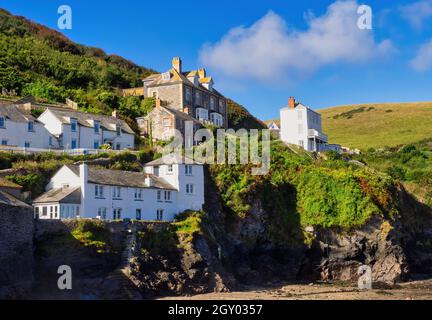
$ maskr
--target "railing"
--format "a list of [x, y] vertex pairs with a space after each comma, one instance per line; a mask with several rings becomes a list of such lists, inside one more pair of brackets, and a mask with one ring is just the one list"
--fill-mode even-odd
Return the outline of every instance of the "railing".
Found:
[[63, 154], [67, 154], [72, 156], [83, 155], [92, 155], [108, 153], [113, 153], [117, 154], [125, 152], [128, 152], [133, 154], [137, 154], [139, 152], [125, 149], [121, 150], [103, 149], [87, 149], [83, 148], [79, 149], [52, 149], [34, 148], [30, 148], [10, 146], [0, 146], [0, 152], [20, 153], [24, 154], [47, 153], [52, 153], [60, 155]]
[[325, 142], [329, 141], [327, 135], [322, 133], [315, 129], [309, 129], [308, 132], [308, 137], [310, 138], [314, 138], [314, 137]]

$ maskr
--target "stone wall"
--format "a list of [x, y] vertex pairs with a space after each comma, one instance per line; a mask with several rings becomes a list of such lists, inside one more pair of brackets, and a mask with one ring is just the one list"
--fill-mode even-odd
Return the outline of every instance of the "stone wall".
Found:
[[0, 299], [24, 297], [31, 289], [33, 278], [33, 274], [32, 270], [33, 266], [33, 212], [32, 208], [24, 204], [16, 205], [11, 205], [0, 203]]

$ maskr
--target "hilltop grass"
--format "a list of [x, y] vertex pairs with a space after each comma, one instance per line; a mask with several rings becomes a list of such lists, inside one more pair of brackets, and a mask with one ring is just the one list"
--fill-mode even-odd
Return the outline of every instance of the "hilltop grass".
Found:
[[352, 148], [358, 148], [362, 150], [366, 150], [372, 147], [376, 149], [386, 147], [390, 147], [418, 142], [432, 136], [432, 102], [419, 102], [417, 103], [385, 103], [354, 105], [341, 106], [318, 110], [322, 116], [323, 130], [328, 136], [330, 142], [340, 144]]

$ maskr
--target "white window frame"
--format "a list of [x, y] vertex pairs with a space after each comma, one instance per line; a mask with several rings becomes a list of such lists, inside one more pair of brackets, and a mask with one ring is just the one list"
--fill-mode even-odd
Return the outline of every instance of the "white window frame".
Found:
[[174, 169], [172, 164], [168, 164], [167, 167], [167, 172], [168, 174], [172, 174], [174, 171]]
[[142, 200], [142, 189], [140, 188], [135, 188], [134, 193], [134, 199], [137, 200]]
[[164, 200], [165, 202], [169, 202], [173, 201], [171, 199], [171, 191], [167, 190], [165, 190], [164, 193]]
[[157, 209], [157, 213], [156, 220], [158, 221], [162, 221], [163, 219], [164, 210], [162, 209]]
[[157, 190], [157, 197], [156, 197], [158, 202], [162, 202], [162, 191], [161, 190]]
[[194, 193], [194, 184], [192, 183], [187, 183], [186, 186], [186, 194], [189, 195], [193, 195]]
[[0, 128], [4, 129], [5, 127], [6, 129], [6, 118], [2, 116], [0, 116]]
[[189, 175], [187, 176], [193, 175], [192, 170], [192, 165], [185, 165], [185, 175]]
[[112, 199], [121, 199], [121, 187], [119, 186], [113, 186], [112, 189]]
[[104, 197], [104, 186], [102, 185], [95, 185], [95, 198], [99, 199], [103, 199]]
[[2, 139], [1, 142], [2, 147], [3, 146], [7, 146], [8, 144], [8, 140], [6, 139]]

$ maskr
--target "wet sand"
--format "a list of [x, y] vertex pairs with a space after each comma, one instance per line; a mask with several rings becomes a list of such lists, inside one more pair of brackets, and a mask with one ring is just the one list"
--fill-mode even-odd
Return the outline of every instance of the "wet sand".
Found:
[[358, 289], [355, 284], [329, 283], [292, 284], [260, 288], [247, 287], [241, 290], [227, 293], [212, 293], [178, 297], [168, 297], [158, 298], [161, 300], [182, 299], [180, 300], [432, 300], [432, 279], [421, 281], [415, 281], [397, 284], [393, 286], [377, 285], [371, 290], [363, 291]]

